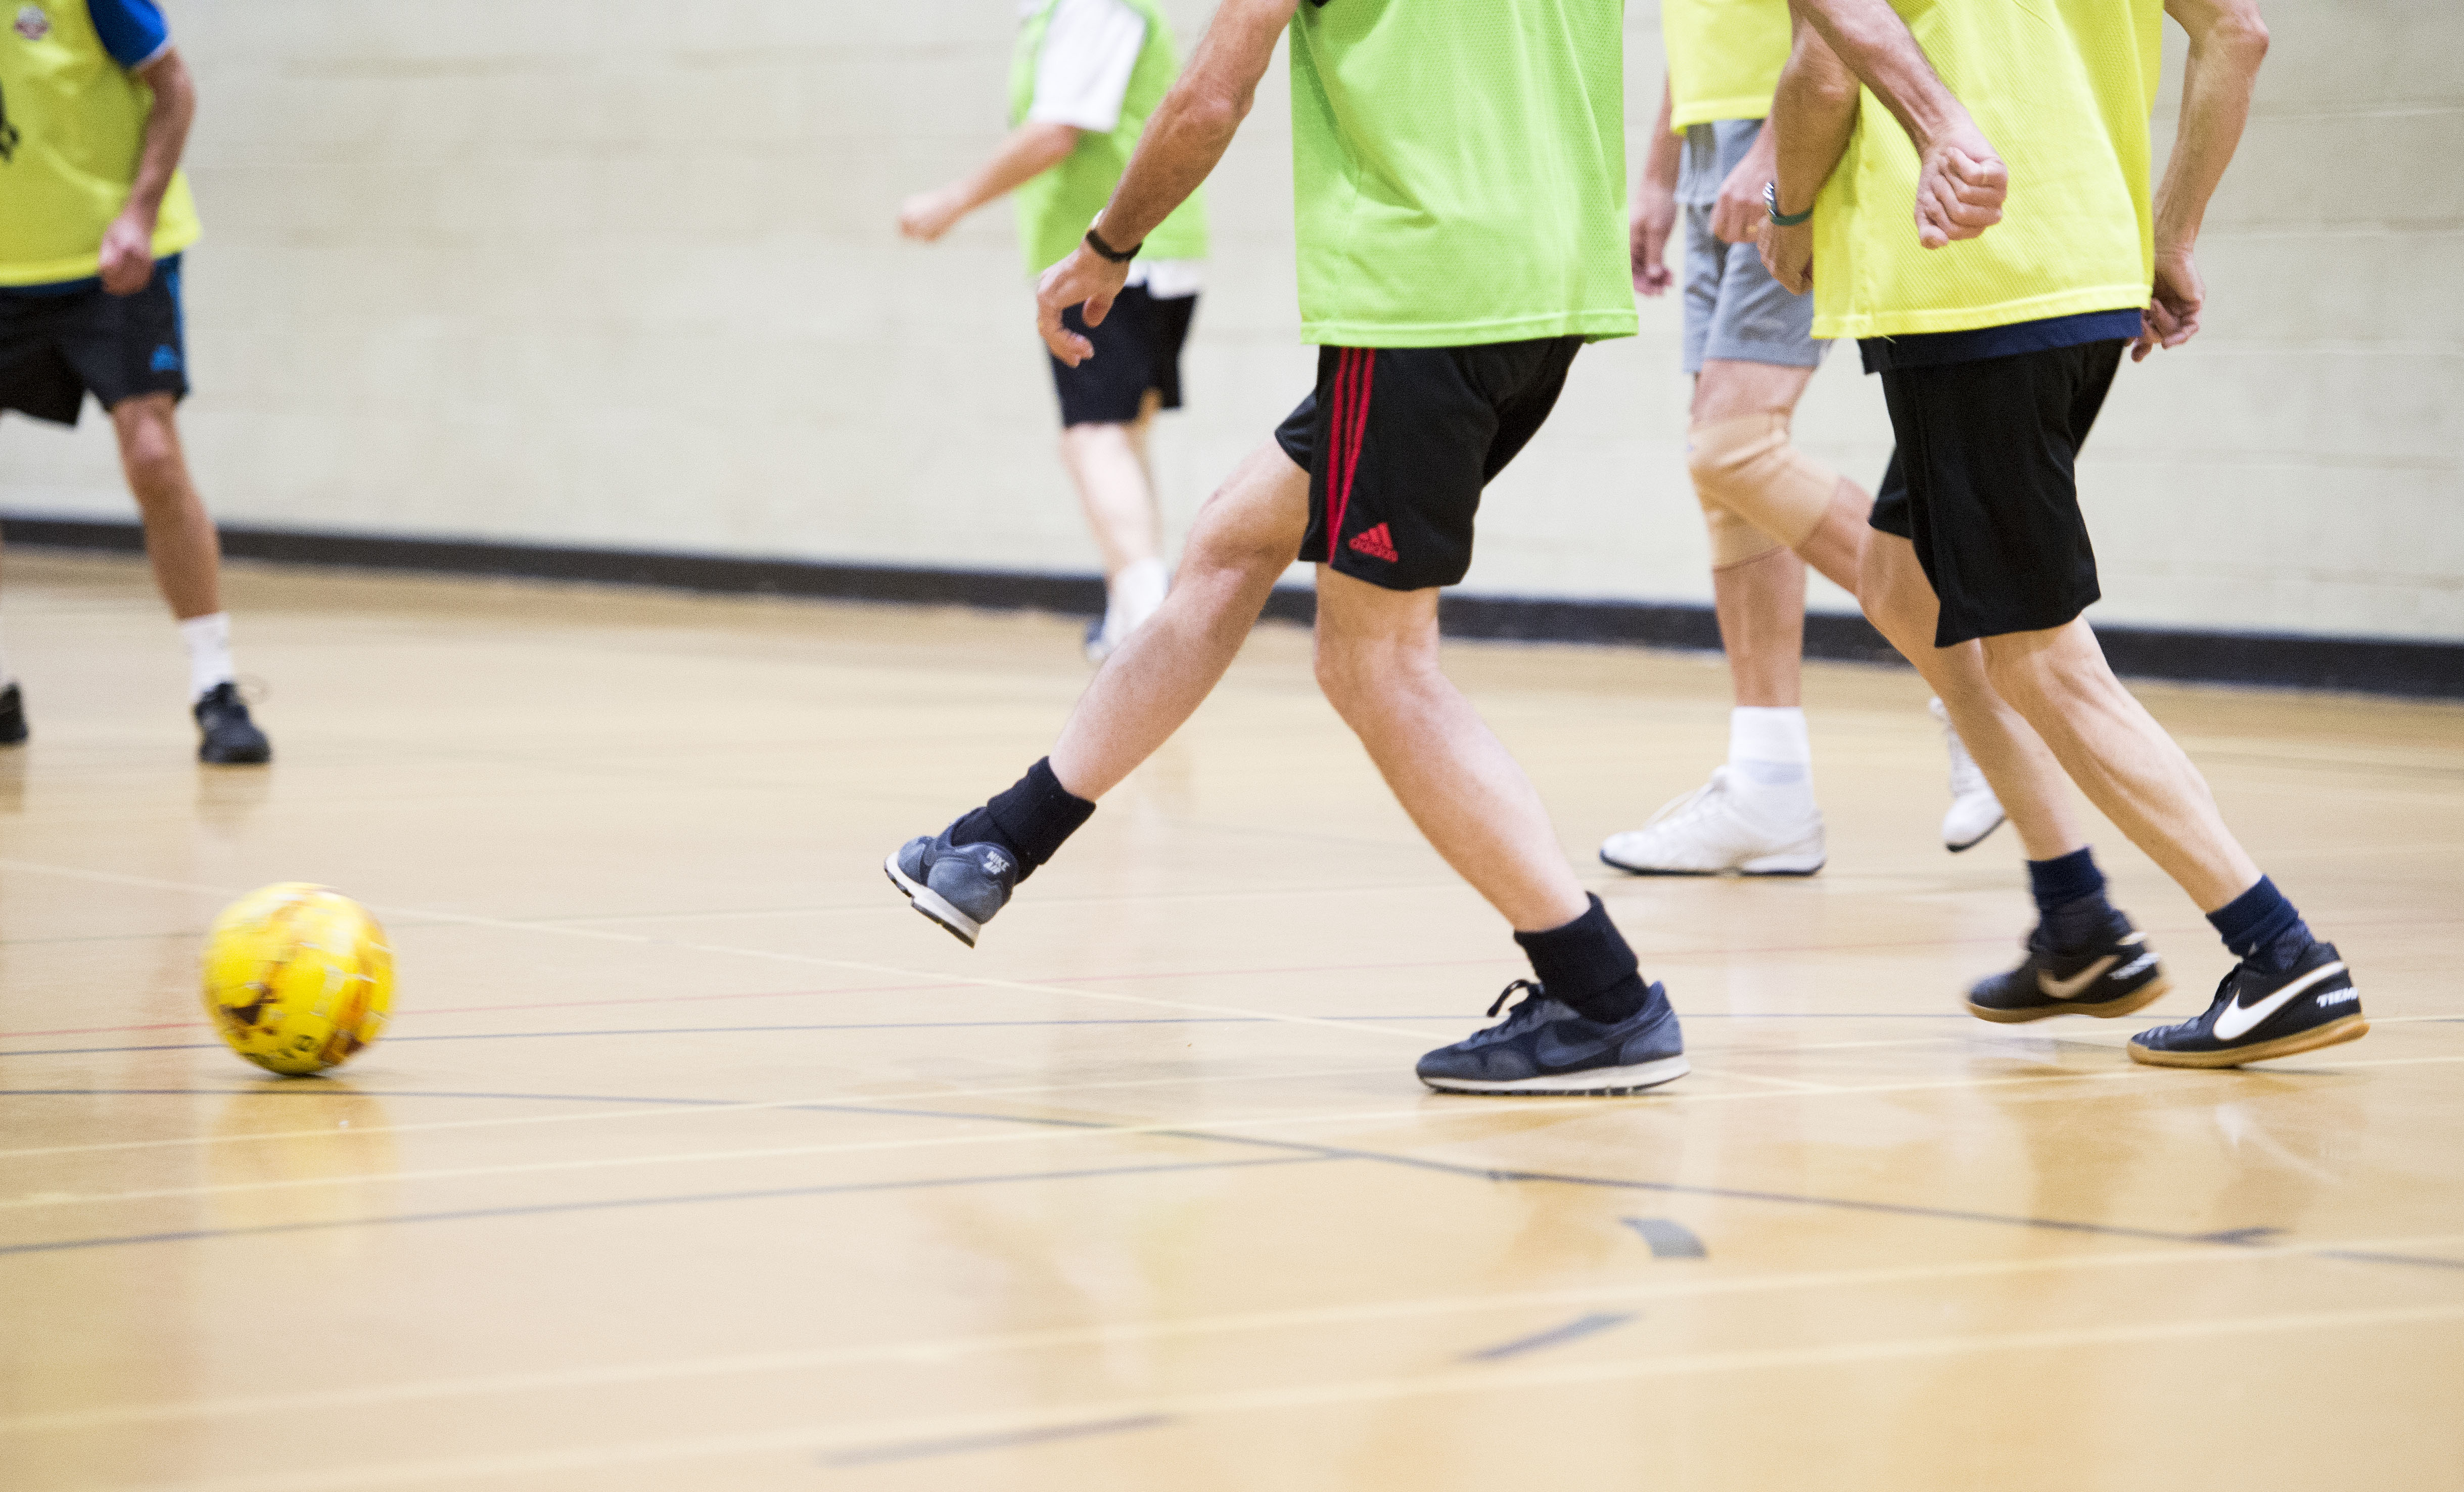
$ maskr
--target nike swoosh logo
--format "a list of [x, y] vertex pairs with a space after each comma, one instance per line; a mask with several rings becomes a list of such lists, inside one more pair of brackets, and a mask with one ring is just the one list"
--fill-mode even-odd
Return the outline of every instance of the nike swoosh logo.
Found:
[[2079, 974], [2068, 980], [2054, 980], [2047, 971], [2040, 969], [2038, 979], [2040, 991], [2051, 998], [2064, 1001], [2073, 1000], [2101, 977], [2120, 960], [2118, 954], [2105, 956], [2093, 963]]
[[1582, 1061], [1606, 1052], [1612, 1044], [1608, 1039], [1598, 1039], [1577, 1044], [1560, 1044], [1551, 1033], [1544, 1032], [1535, 1043], [1534, 1054], [1543, 1064], [1551, 1067], [1566, 1066]]
[[2342, 960], [2327, 964], [2279, 990], [2255, 1005], [2245, 1007], [2236, 1001], [2228, 1005], [2218, 1015], [2212, 1028], [2212, 1035], [2223, 1043], [2238, 1039], [2293, 1000], [2325, 979], [2345, 969]]

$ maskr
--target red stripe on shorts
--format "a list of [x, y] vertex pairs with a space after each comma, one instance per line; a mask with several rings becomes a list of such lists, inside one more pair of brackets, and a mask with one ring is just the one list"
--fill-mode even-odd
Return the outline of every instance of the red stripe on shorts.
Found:
[[[1346, 412], [1349, 423], [1341, 471], [1342, 496], [1341, 514], [1348, 515], [1349, 501], [1353, 488], [1373, 390], [1375, 348], [1351, 349], [1355, 355], [1354, 393]], [[1330, 563], [1340, 541], [1340, 520], [1330, 535]]]

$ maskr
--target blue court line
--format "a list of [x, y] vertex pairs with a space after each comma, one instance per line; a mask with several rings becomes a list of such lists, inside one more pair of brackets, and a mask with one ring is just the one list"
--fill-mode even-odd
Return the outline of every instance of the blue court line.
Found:
[[1311, 1155], [1267, 1159], [1168, 1163], [1023, 1173], [1000, 1173], [923, 1180], [827, 1184], [805, 1187], [608, 1199], [414, 1214], [399, 1214], [323, 1221], [195, 1230], [0, 1245], [0, 1257], [356, 1228], [462, 1221], [652, 1207], [932, 1190], [1027, 1182], [1052, 1182], [1149, 1174], [1310, 1164], [1322, 1159]]
[[[1817, 1195], [1470, 1165], [1348, 1147], [1188, 1129], [1140, 1130], [1141, 1135], [1277, 1150], [1302, 1159], [1358, 1160], [1495, 1183], [1557, 1185], [1701, 1197], [2184, 1244], [2266, 1246], [2247, 1230], [2190, 1234], [2100, 1223]], [[250, 1089], [0, 1089], [0, 1096], [223, 1096], [251, 1093], [393, 1098], [421, 1098], [723, 1107], [739, 1105], [735, 1100], [328, 1088], [315, 1080], [291, 1080]], [[781, 1109], [986, 1122], [1078, 1129], [1113, 1129], [1111, 1123], [1001, 1114], [817, 1102], [778, 1105]], [[2464, 1271], [2464, 1259], [2358, 1251], [2313, 1251], [2311, 1257]]]
[[945, 1455], [1016, 1447], [1058, 1440], [1157, 1427], [1173, 1422], [1171, 1415], [1144, 1414], [1071, 1425], [901, 1442], [823, 1456], [822, 1464], [832, 1466], [860, 1466]]
[[1501, 1360], [1573, 1342], [1624, 1325], [1637, 1319], [1637, 1313], [1595, 1312], [1538, 1333], [1463, 1353], [1463, 1361], [1486, 1362]]

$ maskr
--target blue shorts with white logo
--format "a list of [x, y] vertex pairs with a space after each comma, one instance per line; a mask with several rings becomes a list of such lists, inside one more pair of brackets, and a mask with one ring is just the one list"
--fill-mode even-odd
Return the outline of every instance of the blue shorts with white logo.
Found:
[[179, 399], [188, 392], [181, 294], [181, 257], [175, 255], [157, 263], [147, 286], [128, 296], [111, 296], [96, 278], [51, 286], [0, 288], [0, 411], [14, 410], [39, 419], [69, 425], [77, 423], [85, 394], [91, 392], [106, 411], [131, 396], [167, 392]]

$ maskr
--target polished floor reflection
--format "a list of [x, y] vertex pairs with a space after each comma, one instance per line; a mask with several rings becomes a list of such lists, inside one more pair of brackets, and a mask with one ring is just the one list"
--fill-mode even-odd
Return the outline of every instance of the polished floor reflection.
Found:
[[[2464, 887], [2464, 709], [2343, 698], [2149, 688], [2267, 868], [2354, 963], [2374, 1028], [2365, 1041], [2240, 1073], [2153, 1071], [2123, 1058], [2133, 1020], [1990, 1027], [1960, 1013], [1962, 982], [2013, 958], [2029, 916], [2011, 835], [1944, 854], [1942, 751], [1912, 674], [1827, 666], [1808, 679], [1832, 863], [1810, 881], [1636, 881], [1605, 873], [1591, 849], [1700, 778], [1725, 746], [1725, 677], [1714, 661], [1617, 651], [1463, 646], [1451, 664], [1542, 786], [1567, 845], [1683, 1012], [1696, 1072], [1659, 1095], [1625, 1101], [1480, 1101], [1421, 1091], [1411, 1058], [1467, 1031], [1518, 966], [1503, 926], [1423, 847], [1310, 682], [1302, 633], [1263, 629], [1219, 696], [968, 951], [909, 912], [881, 880], [882, 853], [1011, 780], [1043, 747], [1086, 677], [1065, 620], [297, 571], [241, 570], [231, 603], [278, 760], [259, 772], [194, 767], [177, 647], [133, 563], [13, 552], [0, 607], [36, 739], [0, 757], [0, 1483], [13, 1492], [95, 1488], [1014, 1489], [1977, 1488], [2464, 1487], [2464, 994], [2452, 972]], [[195, 1003], [195, 947], [214, 909], [253, 885], [297, 878], [343, 887], [387, 921], [403, 971], [391, 1035], [330, 1080], [271, 1080], [224, 1051]], [[2145, 1024], [2189, 1014], [2225, 966], [2195, 910], [2111, 832], [2099, 850], [2176, 977]]]

